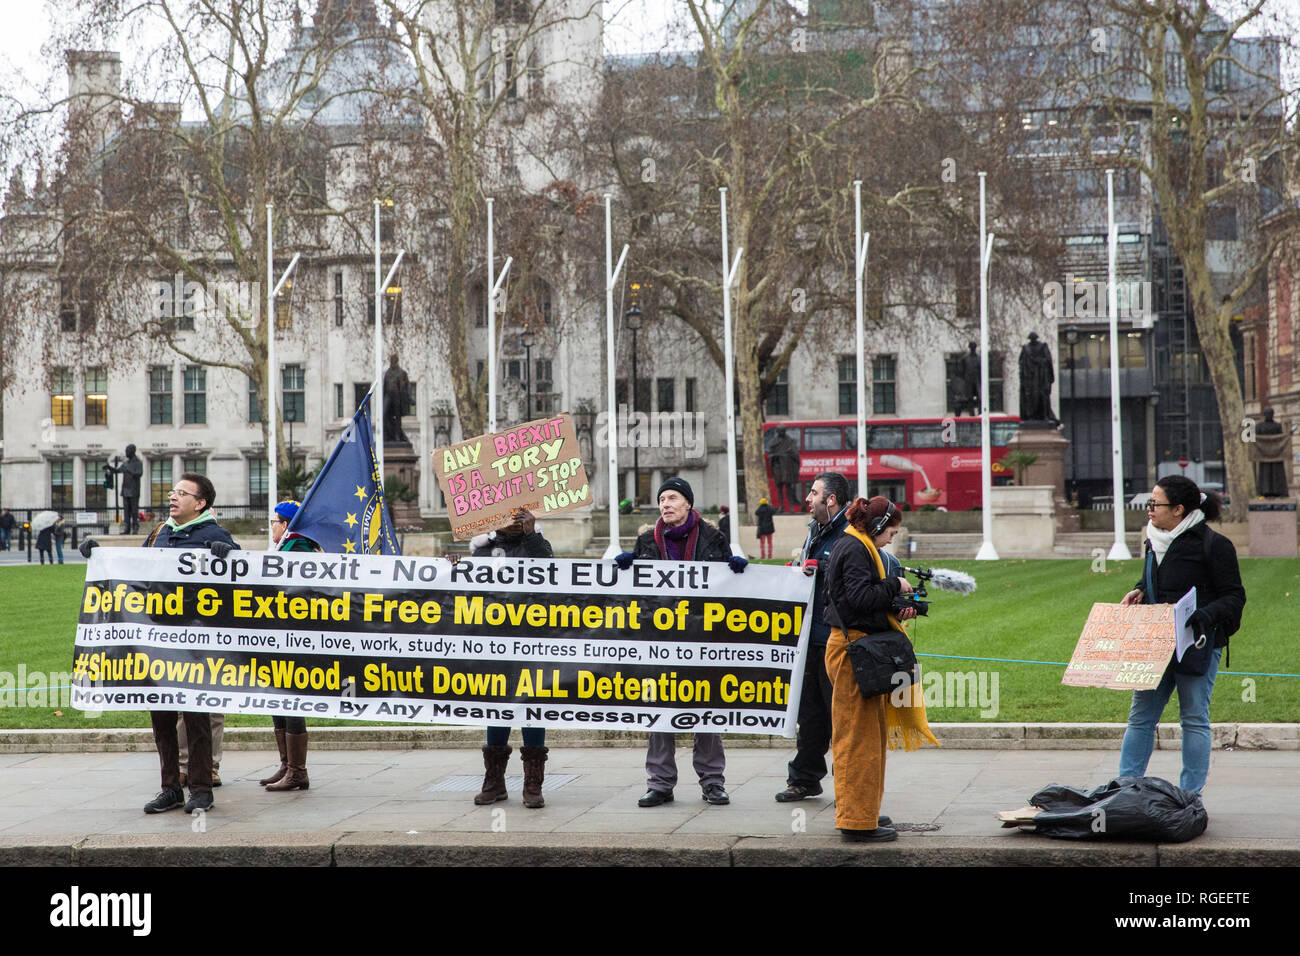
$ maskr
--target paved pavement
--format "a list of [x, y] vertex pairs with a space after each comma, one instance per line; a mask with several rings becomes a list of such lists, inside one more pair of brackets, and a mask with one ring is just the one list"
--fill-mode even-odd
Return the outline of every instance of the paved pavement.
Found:
[[[520, 764], [512, 757], [509, 801], [477, 808], [471, 801], [481, 782], [481, 761], [472, 749], [313, 750], [309, 755], [310, 791], [272, 795], [256, 785], [277, 759], [268, 750], [226, 750], [214, 810], [197, 821], [178, 811], [150, 817], [140, 809], [158, 790], [157, 761], [153, 752], [0, 753], [0, 864], [186, 865], [218, 863], [328, 865], [492, 864], [763, 865], [1193, 865], [1262, 866], [1300, 864], [1300, 816], [1293, 811], [1300, 786], [1300, 751], [1216, 751], [1204, 798], [1210, 819], [1208, 833], [1185, 845], [1062, 841], [998, 827], [995, 811], [1022, 807], [1032, 793], [1051, 782], [1094, 787], [1113, 777], [1118, 757], [1114, 749], [942, 749], [890, 755], [883, 811], [899, 822], [939, 825], [935, 832], [903, 832], [894, 844], [868, 847], [842, 844], [835, 829], [832, 795], [786, 806], [775, 802], [792, 750], [782, 747], [730, 748], [726, 774], [731, 806], [705, 805], [690, 770], [690, 750], [679, 748], [678, 765], [685, 773], [673, 805], [641, 810], [635, 802], [644, 791], [643, 748], [626, 742], [616, 746], [554, 746], [549, 755], [545, 809], [526, 811], [518, 800]], [[1148, 772], [1176, 781], [1180, 764], [1177, 750], [1159, 750]]]

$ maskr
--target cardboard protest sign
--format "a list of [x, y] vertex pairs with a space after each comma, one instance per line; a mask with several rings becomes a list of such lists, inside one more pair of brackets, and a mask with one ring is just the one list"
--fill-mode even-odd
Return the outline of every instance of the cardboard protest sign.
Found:
[[1062, 680], [1063, 685], [1100, 687], [1125, 690], [1150, 690], [1158, 686], [1175, 647], [1175, 607], [1169, 604], [1124, 606], [1117, 604], [1096, 603], [1093, 607]]
[[513, 510], [524, 508], [541, 517], [592, 503], [591, 493], [570, 414], [564, 413], [554, 417], [532, 421], [495, 433], [482, 435], [433, 451], [433, 466], [446, 501], [453, 534], [457, 540], [467, 540], [478, 534], [510, 525]]

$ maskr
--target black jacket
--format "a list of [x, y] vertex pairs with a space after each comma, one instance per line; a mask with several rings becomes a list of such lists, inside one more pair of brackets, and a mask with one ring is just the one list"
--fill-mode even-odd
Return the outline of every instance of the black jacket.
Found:
[[508, 536], [498, 533], [485, 544], [473, 549], [472, 556], [477, 557], [504, 556], [509, 557], [529, 557], [548, 558], [553, 557], [553, 549], [540, 532], [535, 532], [517, 536]]
[[[726, 562], [731, 556], [731, 551], [728, 543], [719, 530], [696, 514], [699, 528], [693, 560]], [[650, 559], [666, 559], [660, 552], [652, 528], [638, 537], [633, 551], [637, 558]]]
[[815, 519], [809, 522], [809, 535], [804, 544], [802, 559], [817, 560], [818, 566], [815, 576], [814, 599], [812, 614], [811, 643], [815, 645], [825, 645], [829, 638], [831, 625], [825, 622], [826, 601], [825, 596], [826, 568], [835, 545], [845, 536], [844, 530], [847, 526], [846, 509], [842, 509], [826, 526], [820, 525]]
[[[868, 551], [861, 541], [849, 534], [841, 534], [832, 550], [825, 571], [825, 623], [830, 626], [858, 630], [869, 634], [893, 629], [888, 619], [894, 598], [900, 594], [901, 583], [899, 578], [887, 577], [882, 580]], [[849, 619], [842, 622], [836, 608], [841, 608]]]
[[228, 532], [213, 520], [174, 531], [165, 522], [160, 525], [151, 543], [146, 541], [146, 546], [157, 548], [206, 548], [212, 541], [221, 541], [229, 544], [233, 547], [239, 547]]
[[[1215, 624], [1215, 647], [1226, 646], [1229, 637], [1239, 629], [1246, 596], [1241, 580], [1235, 547], [1228, 538], [1214, 531], [1203, 522], [1176, 537], [1154, 571], [1155, 595], [1147, 597], [1147, 603], [1176, 603], [1192, 587], [1196, 588], [1197, 609], [1206, 611]], [[1136, 587], [1146, 593], [1145, 581], [1140, 579]], [[1152, 552], [1149, 539], [1146, 543], [1146, 553]]]
[[775, 530], [773, 516], [775, 512], [770, 504], [761, 504], [756, 508], [754, 513], [757, 520], [757, 535], [760, 537], [774, 534]]

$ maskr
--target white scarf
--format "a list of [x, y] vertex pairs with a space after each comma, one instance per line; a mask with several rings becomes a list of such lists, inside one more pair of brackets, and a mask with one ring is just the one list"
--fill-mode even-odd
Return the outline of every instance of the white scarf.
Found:
[[1205, 513], [1198, 507], [1189, 514], [1171, 531], [1165, 531], [1158, 528], [1149, 520], [1146, 529], [1146, 535], [1151, 544], [1157, 566], [1161, 561], [1164, 554], [1174, 539], [1184, 532], [1194, 527], [1205, 520]]

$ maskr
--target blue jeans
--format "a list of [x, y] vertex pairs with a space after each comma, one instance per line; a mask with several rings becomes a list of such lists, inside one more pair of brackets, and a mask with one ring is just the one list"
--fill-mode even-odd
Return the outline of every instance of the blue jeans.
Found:
[[1183, 766], [1179, 786], [1198, 794], [1205, 785], [1209, 767], [1212, 742], [1209, 718], [1210, 700], [1223, 648], [1216, 648], [1213, 653], [1210, 666], [1206, 674], [1199, 676], [1176, 674], [1172, 658], [1159, 685], [1152, 691], [1134, 691], [1128, 725], [1122, 742], [1118, 776], [1144, 776], [1154, 746], [1156, 725], [1176, 685], [1178, 693], [1182, 741]]
[[[521, 728], [521, 734], [523, 746], [534, 747], [540, 747], [545, 746], [545, 728]], [[486, 734], [486, 742], [488, 746], [507, 746], [509, 738], [510, 727], [496, 727], [488, 726]]]

